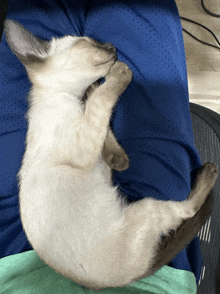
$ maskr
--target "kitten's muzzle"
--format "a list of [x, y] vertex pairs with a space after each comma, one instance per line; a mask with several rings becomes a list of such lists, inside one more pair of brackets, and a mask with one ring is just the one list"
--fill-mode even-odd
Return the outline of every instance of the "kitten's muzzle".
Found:
[[115, 46], [112, 46], [114, 45], [108, 42], [102, 43], [104, 42], [99, 42], [95, 40], [88, 37], [87, 36], [87, 40], [93, 44], [94, 45], [103, 49], [105, 49], [116, 52], [116, 50]]
[[97, 66], [102, 65], [107, 63], [113, 60], [116, 61], [117, 59], [117, 54], [115, 53], [113, 54], [111, 54], [109, 58], [106, 62], [99, 63], [94, 66]]
[[116, 54], [116, 48], [110, 43], [106, 42], [105, 44], [104, 42], [102, 46], [106, 48], [108, 50], [114, 51]]
[[116, 49], [111, 43], [98, 43], [100, 44], [96, 44], [96, 46], [101, 48], [102, 49], [103, 49], [114, 56], [116, 56], [117, 58]]
[[105, 64], [113, 60], [116, 61], [117, 59], [116, 49], [114, 45], [108, 42], [104, 42], [106, 43], [99, 42], [88, 37], [87, 36], [87, 40], [95, 46], [105, 51], [109, 55], [109, 59], [106, 61], [102, 63], [97, 64], [96, 66]]

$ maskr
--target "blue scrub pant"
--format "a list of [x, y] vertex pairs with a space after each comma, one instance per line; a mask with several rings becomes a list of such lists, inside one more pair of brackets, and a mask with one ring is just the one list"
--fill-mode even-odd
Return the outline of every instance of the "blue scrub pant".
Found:
[[[123, 172], [114, 172], [114, 181], [131, 202], [148, 196], [166, 200], [183, 200], [187, 198], [197, 170], [201, 165], [200, 157], [195, 147], [189, 107], [189, 100], [185, 56], [180, 18], [174, 0], [117, 0], [78, 1], [68, 0], [10, 0], [7, 18], [16, 20], [40, 38], [49, 40], [53, 37], [60, 37], [69, 34], [83, 36], [89, 36], [99, 41], [112, 43], [117, 49], [118, 59], [127, 63], [133, 72], [133, 80], [120, 99], [114, 112], [111, 123], [115, 134], [130, 158], [130, 168]], [[27, 110], [27, 96], [30, 85], [25, 69], [6, 45], [4, 33], [0, 48], [0, 156], [1, 160], [0, 169], [0, 257], [18, 253], [31, 249], [21, 225], [18, 203], [18, 190], [16, 175], [20, 167], [25, 145], [24, 145], [27, 126], [24, 116]], [[202, 262], [198, 238], [195, 238], [187, 248], [174, 258], [170, 265], [175, 268], [191, 271], [195, 274], [198, 283]]]

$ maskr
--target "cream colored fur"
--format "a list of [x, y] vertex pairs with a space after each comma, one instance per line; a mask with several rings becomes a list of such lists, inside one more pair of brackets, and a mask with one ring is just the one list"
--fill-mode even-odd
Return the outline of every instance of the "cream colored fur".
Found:
[[[20, 192], [20, 211], [23, 226], [29, 241], [42, 260], [58, 272], [78, 283], [92, 289], [123, 286], [151, 273], [151, 268], [162, 234], [167, 235], [170, 229], [176, 230], [183, 220], [194, 216], [204, 202], [216, 179], [209, 180], [209, 187], [198, 186], [189, 199], [183, 202], [159, 201], [149, 198], [128, 205], [122, 200], [116, 187], [112, 185], [110, 166], [119, 170], [128, 169], [128, 159], [122, 148], [118, 144], [109, 126], [112, 109], [120, 96], [132, 79], [132, 73], [126, 64], [116, 60], [115, 48], [109, 43], [101, 44], [87, 37], [68, 36], [48, 42], [39, 40], [16, 22], [8, 20], [5, 24], [5, 30], [8, 43], [12, 50], [25, 66], [32, 85], [32, 89], [29, 96], [30, 106], [27, 116], [28, 120], [28, 128], [25, 153], [19, 174]], [[104, 76], [106, 81], [100, 86], [88, 87]], [[89, 88], [86, 102], [82, 102], [85, 91]], [[207, 176], [203, 175], [205, 181]]]

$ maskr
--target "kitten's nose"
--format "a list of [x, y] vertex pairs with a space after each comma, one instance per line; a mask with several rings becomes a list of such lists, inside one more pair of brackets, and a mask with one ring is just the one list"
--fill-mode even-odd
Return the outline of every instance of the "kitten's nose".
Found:
[[112, 50], [112, 51], [116, 52], [116, 48], [110, 43], [107, 42], [103, 44], [108, 50]]

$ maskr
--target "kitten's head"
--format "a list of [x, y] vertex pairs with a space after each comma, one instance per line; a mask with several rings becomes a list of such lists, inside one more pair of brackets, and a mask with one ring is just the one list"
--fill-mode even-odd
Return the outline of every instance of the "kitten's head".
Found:
[[111, 67], [114, 63], [117, 57], [115, 47], [109, 43], [100, 43], [88, 37], [68, 36], [60, 38], [54, 38], [50, 41], [44, 41], [35, 36], [16, 21], [10, 20], [5, 20], [4, 27], [7, 43], [13, 52], [26, 68], [30, 79], [33, 84], [40, 87], [49, 87], [56, 90], [72, 92], [76, 86], [84, 91], [86, 88], [100, 78], [105, 77]]

